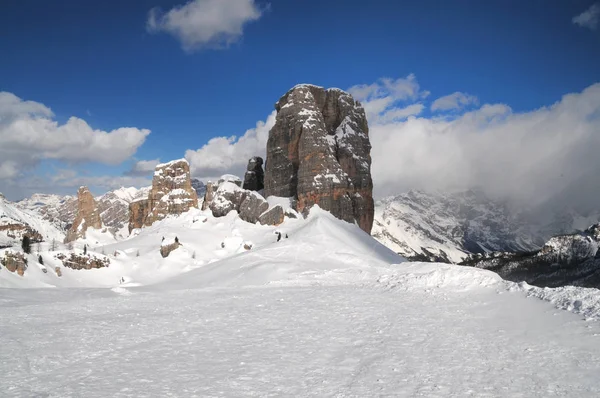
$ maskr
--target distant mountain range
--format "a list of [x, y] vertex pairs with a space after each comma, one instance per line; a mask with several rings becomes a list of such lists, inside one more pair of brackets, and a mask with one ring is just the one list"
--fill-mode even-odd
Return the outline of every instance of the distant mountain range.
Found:
[[531, 252], [539, 249], [553, 236], [581, 231], [600, 220], [600, 211], [582, 214], [569, 210], [554, 213], [542, 223], [530, 212], [518, 211], [507, 204], [487, 198], [482, 191], [470, 190], [456, 193], [429, 193], [421, 191], [412, 191], [393, 197], [382, 199], [376, 203], [375, 218], [372, 234], [380, 242], [409, 259], [416, 261], [438, 261], [459, 263], [471, 254], [497, 252]]

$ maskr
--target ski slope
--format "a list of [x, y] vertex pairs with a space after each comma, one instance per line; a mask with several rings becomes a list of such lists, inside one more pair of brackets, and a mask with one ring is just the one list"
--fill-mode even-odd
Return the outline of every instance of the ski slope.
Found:
[[[194, 210], [178, 218], [169, 218], [141, 231], [126, 241], [111, 242], [93, 234], [87, 239], [106, 250], [119, 252], [108, 269], [77, 271], [79, 278], [62, 276], [70, 288], [39, 289], [34, 286], [42, 276], [25, 274], [29, 289], [0, 289], [0, 368], [2, 397], [42, 396], [129, 397], [151, 396], [214, 397], [275, 396], [355, 397], [388, 396], [464, 397], [469, 396], [553, 397], [600, 397], [600, 324], [536, 298], [534, 288], [505, 282], [492, 272], [446, 264], [408, 263], [357, 228], [315, 208], [307, 220], [288, 220], [278, 228], [243, 223], [234, 213], [217, 220]], [[166, 242], [176, 236], [184, 244], [164, 260], [156, 255], [164, 234]], [[283, 238], [277, 243], [274, 231], [282, 232]], [[243, 249], [244, 242], [253, 244], [252, 250]], [[117, 282], [126, 273], [126, 284]], [[588, 319], [599, 319], [590, 311]]]

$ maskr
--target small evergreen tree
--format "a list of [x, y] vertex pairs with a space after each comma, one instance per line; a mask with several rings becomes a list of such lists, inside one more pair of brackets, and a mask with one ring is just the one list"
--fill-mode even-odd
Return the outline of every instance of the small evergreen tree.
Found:
[[22, 240], [22, 247], [23, 251], [27, 254], [30, 254], [31, 252], [31, 242], [29, 236], [25, 235]]
[[44, 265], [44, 263], [42, 255], [40, 255], [39, 254], [38, 259], [39, 264]]
[[83, 254], [86, 255], [87, 253], [87, 244], [84, 244]]
[[179, 243], [178, 237], [175, 237], [175, 243]]
[[56, 251], [57, 247], [56, 239], [52, 239], [50, 249], [50, 251]]

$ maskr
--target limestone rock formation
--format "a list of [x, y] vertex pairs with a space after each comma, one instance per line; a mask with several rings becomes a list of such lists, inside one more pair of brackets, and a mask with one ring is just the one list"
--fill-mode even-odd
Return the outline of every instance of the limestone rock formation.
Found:
[[166, 163], [157, 165], [155, 171], [152, 183], [152, 187], [146, 200], [132, 202], [130, 206], [129, 231], [134, 229], [152, 225], [156, 221], [162, 220], [169, 215], [175, 215], [183, 213], [194, 207], [198, 207], [198, 199], [196, 191], [192, 185], [190, 174], [189, 164], [184, 158]]
[[249, 192], [241, 188], [233, 182], [226, 181], [219, 184], [213, 198], [210, 202], [209, 207], [214, 217], [221, 217], [227, 215], [230, 211], [235, 210], [239, 212], [241, 205]]
[[201, 210], [205, 210], [209, 208], [209, 206], [214, 198], [214, 195], [218, 187], [218, 184], [213, 183], [209, 181], [206, 186], [206, 188], [204, 198], [202, 205]]
[[284, 211], [282, 205], [275, 205], [259, 216], [259, 220], [260, 224], [265, 225], [277, 225], [281, 224], [284, 220]]
[[277, 111], [276, 122], [269, 134], [264, 186], [265, 196], [294, 197], [297, 201], [297, 210], [304, 213], [316, 204], [341, 219], [351, 222], [357, 222], [361, 229], [370, 234], [373, 221], [374, 205], [372, 194], [373, 186], [370, 171], [371, 161], [367, 122], [364, 109], [350, 94], [338, 89], [327, 89], [311, 85], [298, 85], [286, 93], [275, 105]]
[[[72, 253], [67, 257], [64, 253], [60, 253], [55, 257], [59, 260], [61, 260], [64, 266], [75, 270], [79, 270], [86, 269], [86, 270], [93, 269], [108, 267], [110, 265], [110, 261], [108, 257], [104, 256], [99, 257], [95, 255], [85, 254], [86, 255]], [[56, 275], [61, 276], [58, 271]]]
[[255, 156], [250, 159], [247, 166], [247, 170], [244, 177], [243, 188], [248, 190], [255, 191], [261, 191], [264, 187], [264, 181], [263, 160], [261, 157]]
[[261, 214], [268, 210], [269, 206], [268, 202], [264, 198], [254, 191], [249, 191], [245, 198], [239, 207], [239, 215], [241, 219], [245, 221], [253, 224], [258, 221]]
[[68, 231], [65, 239], [65, 243], [73, 241], [79, 238], [84, 238], [88, 228], [94, 228], [98, 229], [102, 228], [102, 223], [98, 209], [94, 198], [88, 188], [84, 186], [79, 188], [77, 195], [77, 213], [74, 221], [71, 227]]
[[5, 267], [8, 271], [12, 272], [16, 272], [18, 275], [23, 276], [25, 271], [27, 268], [27, 260], [23, 254], [9, 250], [4, 253], [4, 257], [0, 259], [0, 264]]
[[161, 256], [164, 258], [168, 257], [170, 253], [178, 248], [182, 244], [177, 241], [174, 242], [169, 244], [165, 244], [161, 245], [160, 252]]

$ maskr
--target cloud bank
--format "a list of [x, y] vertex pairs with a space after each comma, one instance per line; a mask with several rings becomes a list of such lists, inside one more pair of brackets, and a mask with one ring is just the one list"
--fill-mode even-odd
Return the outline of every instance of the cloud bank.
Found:
[[243, 35], [243, 28], [247, 23], [258, 20], [263, 14], [253, 0], [193, 0], [183, 5], [177, 6], [164, 13], [156, 8], [150, 10], [146, 24], [148, 32], [153, 33], [163, 32], [172, 35], [180, 41], [183, 49], [187, 52], [191, 52], [205, 48], [226, 48], [233, 43], [237, 42]]
[[588, 28], [592, 30], [596, 30], [598, 26], [600, 19], [600, 4], [596, 3], [591, 5], [589, 9], [578, 15], [572, 18], [572, 22], [582, 27]]
[[144, 142], [150, 131], [131, 127], [118, 128], [109, 132], [93, 129], [82, 118], [70, 117], [64, 125], [57, 122], [52, 111], [46, 105], [33, 101], [25, 101], [10, 92], [0, 92], [0, 179], [13, 179], [36, 165], [42, 160], [53, 159], [70, 163], [96, 162], [108, 165], [116, 165], [131, 157]]
[[220, 176], [227, 173], [237, 175], [243, 177], [249, 159], [253, 156], [258, 156], [265, 157], [267, 140], [269, 131], [275, 123], [276, 112], [274, 111], [263, 121], [259, 121], [254, 128], [248, 130], [240, 137], [235, 136], [225, 137], [217, 137], [213, 138], [206, 144], [199, 149], [195, 150], [186, 150], [185, 157], [190, 164], [191, 172], [193, 176], [203, 180], [216, 180]]

